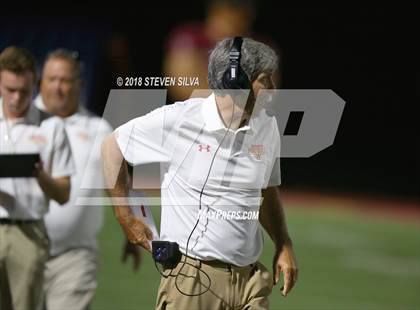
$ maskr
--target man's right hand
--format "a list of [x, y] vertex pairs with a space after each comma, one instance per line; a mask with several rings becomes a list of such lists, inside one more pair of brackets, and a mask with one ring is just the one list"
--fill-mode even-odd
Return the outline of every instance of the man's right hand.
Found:
[[[127, 164], [120, 150], [116, 140], [115, 134], [112, 134], [104, 139], [102, 146], [103, 169], [105, 177], [106, 184], [108, 188], [108, 192], [113, 206], [115, 215], [130, 242], [136, 245], [140, 245], [148, 251], [151, 252], [151, 247], [150, 242], [153, 238], [153, 234], [146, 224], [134, 216], [128, 203], [129, 187], [129, 178]], [[127, 202], [122, 204], [121, 205], [120, 200], [122, 196]]]
[[121, 224], [122, 227], [129, 241], [133, 244], [141, 246], [151, 253], [152, 250], [150, 245], [150, 241], [153, 240], [153, 233], [145, 223], [138, 219], [133, 216], [127, 224]]

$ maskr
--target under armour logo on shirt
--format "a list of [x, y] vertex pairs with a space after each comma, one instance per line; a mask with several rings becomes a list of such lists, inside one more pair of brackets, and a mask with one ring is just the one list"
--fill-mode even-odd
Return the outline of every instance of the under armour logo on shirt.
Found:
[[198, 145], [198, 149], [200, 152], [207, 151], [205, 152], [210, 152], [210, 145], [206, 144], [200, 144]]

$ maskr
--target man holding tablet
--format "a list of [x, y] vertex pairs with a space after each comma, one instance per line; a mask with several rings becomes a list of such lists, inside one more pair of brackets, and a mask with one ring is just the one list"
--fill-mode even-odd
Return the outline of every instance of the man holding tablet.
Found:
[[70, 176], [74, 171], [70, 147], [61, 120], [40, 111], [31, 104], [36, 81], [35, 59], [30, 52], [22, 48], [12, 46], [5, 49], [0, 55], [0, 154], [39, 154], [40, 160], [33, 166], [33, 175], [29, 177], [11, 177], [3, 176], [0, 180], [0, 309], [38, 309], [42, 302], [43, 265], [48, 257], [49, 242], [44, 225], [43, 218], [48, 209], [48, 205], [50, 198], [63, 205], [69, 198], [70, 184]]

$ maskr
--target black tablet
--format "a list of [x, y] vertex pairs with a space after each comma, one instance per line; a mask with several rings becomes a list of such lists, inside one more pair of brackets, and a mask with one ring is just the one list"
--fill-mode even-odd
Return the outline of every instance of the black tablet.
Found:
[[0, 177], [33, 177], [35, 167], [35, 163], [40, 162], [40, 157], [38, 153], [26, 153], [24, 154], [0, 154]]

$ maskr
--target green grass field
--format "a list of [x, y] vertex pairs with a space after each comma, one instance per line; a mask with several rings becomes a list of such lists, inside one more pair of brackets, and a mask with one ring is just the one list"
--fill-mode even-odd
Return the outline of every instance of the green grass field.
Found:
[[[286, 211], [289, 230], [293, 238], [299, 266], [299, 282], [287, 298], [282, 297], [279, 290], [281, 285], [275, 287], [270, 298], [270, 309], [390, 309], [394, 310], [411, 309], [420, 309], [420, 228], [418, 222], [387, 219], [375, 219], [358, 212], [301, 208], [289, 206]], [[133, 273], [130, 264], [122, 265], [120, 261], [123, 236], [120, 228], [113, 216], [112, 209], [107, 207], [104, 228], [99, 236], [101, 252], [101, 267], [99, 277], [99, 284], [92, 309], [154, 309], [155, 297], [159, 281], [159, 276], [150, 256], [145, 253], [139, 272]], [[265, 235], [265, 246], [261, 261], [270, 269], [273, 250], [271, 240]], [[158, 220], [159, 210], [155, 208], [155, 220]]]

